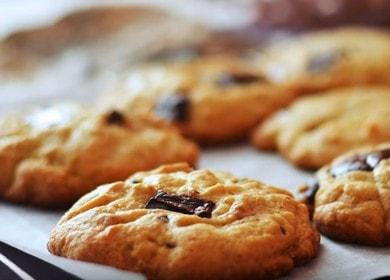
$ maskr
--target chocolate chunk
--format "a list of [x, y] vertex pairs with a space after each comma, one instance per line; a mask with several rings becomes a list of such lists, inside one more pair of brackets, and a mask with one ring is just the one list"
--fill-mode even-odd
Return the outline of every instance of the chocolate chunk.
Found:
[[171, 242], [166, 242], [165, 244], [165, 248], [166, 247], [170, 249], [172, 249], [176, 247], [177, 245], [175, 243]]
[[344, 54], [340, 51], [330, 51], [332, 52], [328, 52], [318, 53], [312, 56], [309, 60], [307, 64], [307, 69], [310, 73], [317, 74], [323, 72], [327, 70], [335, 64], [343, 55]]
[[372, 152], [371, 153], [354, 156], [332, 167], [331, 172], [334, 177], [337, 177], [351, 171], [372, 171], [382, 160], [390, 158], [390, 149], [384, 149], [384, 150]]
[[138, 184], [142, 182], [142, 180], [134, 179], [130, 181], [132, 182], [130, 183], [134, 184]]
[[265, 78], [260, 76], [249, 73], [234, 73], [224, 72], [222, 73], [221, 73], [217, 80], [217, 84], [220, 86], [225, 87], [236, 85], [244, 85], [262, 81], [266, 80], [265, 79]]
[[372, 171], [373, 169], [371, 166], [366, 163], [366, 156], [364, 155], [358, 155], [360, 156], [355, 156], [347, 160], [336, 165], [331, 168], [331, 172], [334, 177], [337, 177], [346, 173], [353, 171]]
[[156, 105], [155, 110], [156, 115], [161, 118], [170, 121], [185, 122], [189, 120], [189, 112], [190, 102], [187, 96], [176, 94], [172, 95], [165, 96], [160, 99]]
[[307, 183], [308, 188], [304, 195], [305, 195], [305, 199], [309, 204], [314, 205], [315, 200], [315, 196], [319, 188], [319, 184], [318, 180], [314, 179]]
[[390, 149], [386, 149], [368, 154], [366, 160], [367, 164], [373, 168], [375, 168], [382, 160], [390, 158]]
[[311, 180], [307, 182], [304, 186], [300, 187], [298, 191], [300, 195], [299, 197], [299, 201], [303, 203], [307, 206], [309, 213], [310, 219], [312, 219], [314, 212], [315, 197], [319, 189], [319, 183], [317, 179], [311, 179]]
[[108, 124], [121, 125], [125, 123], [125, 119], [123, 115], [119, 112], [115, 110], [114, 110], [107, 116], [106, 120]]
[[149, 200], [145, 208], [150, 209], [163, 209], [180, 213], [193, 215], [197, 215], [200, 217], [210, 218], [215, 205], [212, 201], [205, 201], [187, 196], [178, 196], [170, 195], [164, 192], [159, 192]]

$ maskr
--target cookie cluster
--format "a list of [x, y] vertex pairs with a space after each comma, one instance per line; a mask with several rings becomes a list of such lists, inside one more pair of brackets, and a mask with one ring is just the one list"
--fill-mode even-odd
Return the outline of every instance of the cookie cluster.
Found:
[[[0, 157], [1, 161], [0, 196], [10, 201], [48, 207], [72, 206], [51, 232], [48, 248], [51, 253], [69, 258], [106, 264], [123, 269], [145, 273], [149, 279], [271, 279], [284, 274], [294, 267], [315, 257], [319, 247], [319, 235], [315, 228], [325, 235], [342, 241], [374, 245], [390, 245], [390, 35], [389, 31], [357, 27], [345, 27], [300, 35], [286, 41], [271, 44], [247, 55], [233, 53], [195, 56], [188, 59], [147, 62], [132, 69], [112, 93], [106, 94], [90, 109], [71, 104], [59, 104], [48, 108], [8, 116], [0, 120]], [[316, 180], [306, 190], [305, 203], [295, 200], [289, 192], [257, 181], [207, 169], [194, 170], [200, 151], [199, 145], [227, 143], [240, 139], [251, 139], [252, 144], [259, 149], [277, 150], [285, 158], [301, 168], [319, 169]], [[307, 205], [311, 212], [315, 227], [311, 225]]]

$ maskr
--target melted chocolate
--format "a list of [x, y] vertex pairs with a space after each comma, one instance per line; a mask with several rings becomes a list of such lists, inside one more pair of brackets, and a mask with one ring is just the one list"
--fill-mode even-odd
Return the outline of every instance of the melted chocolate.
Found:
[[108, 115], [107, 116], [106, 120], [108, 124], [121, 125], [125, 123], [125, 117], [119, 112], [115, 110], [114, 110]]
[[308, 185], [308, 189], [305, 193], [305, 198], [308, 204], [314, 205], [315, 200], [315, 196], [319, 188], [319, 184], [318, 180], [314, 179], [312, 181], [308, 182], [307, 187]]
[[382, 160], [390, 158], [390, 149], [385, 149], [380, 151], [371, 153], [367, 155], [366, 161], [368, 165], [369, 165], [373, 168], [375, 168]]
[[331, 172], [334, 177], [337, 177], [346, 173], [353, 171], [373, 171], [379, 164], [382, 160], [390, 158], [390, 149], [385, 149], [383, 150], [377, 151], [352, 157], [336, 165], [331, 168]]
[[248, 73], [234, 73], [224, 72], [218, 77], [217, 82], [218, 86], [226, 87], [236, 85], [245, 85], [265, 80], [264, 77], [263, 77]]
[[189, 112], [190, 102], [187, 96], [179, 94], [174, 94], [176, 95], [171, 95], [162, 97], [156, 105], [155, 110], [156, 115], [161, 118], [170, 121], [185, 122], [189, 120]]
[[210, 218], [215, 205], [212, 201], [205, 201], [200, 199], [194, 198], [187, 196], [180, 196], [170, 195], [164, 192], [159, 192], [149, 200], [145, 208], [150, 209], [163, 209], [180, 213], [194, 215], [198, 215], [199, 217]]

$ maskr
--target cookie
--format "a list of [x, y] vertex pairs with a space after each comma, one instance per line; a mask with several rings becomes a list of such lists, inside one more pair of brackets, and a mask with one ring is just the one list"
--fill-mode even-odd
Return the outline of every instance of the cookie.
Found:
[[78, 201], [61, 219], [51, 233], [47, 248], [51, 253], [65, 257], [108, 265], [127, 270], [145, 273], [148, 279], [270, 279], [286, 273], [291, 270], [294, 266], [308, 261], [316, 255], [319, 245], [319, 235], [310, 224], [306, 205], [295, 201], [289, 192], [252, 180], [234, 177], [230, 174], [208, 170], [193, 170], [186, 164], [164, 165], [155, 170], [135, 174], [126, 180], [101, 186]]
[[255, 146], [264, 149], [277, 149], [291, 162], [299, 166], [309, 168], [317, 168], [326, 164], [339, 155], [351, 149], [366, 145], [375, 144], [390, 140], [390, 87], [363, 87], [359, 88], [348, 88], [335, 90], [301, 98], [296, 101], [288, 108], [273, 115], [257, 128], [253, 135], [253, 142]]
[[315, 192], [314, 217], [314, 222], [317, 228], [324, 234], [330, 237], [344, 242], [374, 245], [390, 245], [390, 142], [387, 143], [367, 148], [362, 148], [348, 153], [337, 158], [330, 164], [324, 167], [317, 173], [318, 181], [318, 188]]
[[295, 37], [288, 41], [282, 41], [271, 45], [259, 55], [258, 66], [266, 73], [268, 78], [277, 83], [281, 83], [290, 88], [297, 94], [303, 94], [347, 86], [374, 84], [390, 84], [390, 33], [384, 30], [364, 27], [342, 27], [312, 32]]
[[246, 136], [263, 118], [275, 110], [288, 104], [292, 99], [292, 94], [280, 87], [274, 85], [264, 77], [265, 76], [244, 60], [232, 55], [198, 57], [189, 61], [173, 63], [150, 64], [137, 69], [130, 73], [125, 83], [113, 93], [104, 97], [102, 103], [110, 107], [115, 106], [123, 110], [151, 113], [174, 124], [186, 135], [201, 143], [216, 143], [229, 141]]
[[131, 173], [156, 167], [164, 163], [172, 163], [180, 161], [185, 161], [195, 164], [198, 154], [198, 149], [196, 145], [182, 138], [176, 129], [158, 120], [124, 113], [117, 111], [97, 112], [84, 110], [80, 107], [70, 104], [56, 105], [24, 115], [15, 115], [6, 117], [0, 120], [0, 160], [1, 164], [0, 187], [0, 197], [12, 201], [50, 207], [59, 207], [71, 204], [81, 196], [90, 191], [99, 184], [110, 182], [127, 178]]
[[[0, 40], [0, 66], [1, 80], [14, 82], [15, 78], [31, 79], [41, 71], [57, 71], [56, 80], [64, 75], [64, 81], [76, 83], [71, 78], [84, 80], [93, 78], [103, 72], [122, 73], [129, 65], [138, 61], [142, 61], [163, 51], [203, 43], [210, 35], [206, 29], [153, 7], [129, 6], [116, 7], [112, 6], [96, 6], [75, 10], [49, 25], [31, 29], [18, 31]], [[165, 35], [175, 32], [167, 41]], [[67, 69], [70, 63], [72, 71]]]

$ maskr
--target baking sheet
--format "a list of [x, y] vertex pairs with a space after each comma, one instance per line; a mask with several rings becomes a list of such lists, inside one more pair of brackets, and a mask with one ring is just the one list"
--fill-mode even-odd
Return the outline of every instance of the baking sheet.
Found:
[[[85, 279], [143, 279], [136, 275], [102, 266], [90, 265], [80, 262], [66, 260], [62, 258], [51, 256], [46, 249], [46, 244], [50, 231], [64, 212], [43, 210], [0, 202], [0, 239], [56, 265]], [[385, 275], [390, 275], [390, 248], [372, 247], [342, 244], [330, 240], [322, 236], [321, 247], [318, 257], [309, 263], [296, 269], [283, 279], [345, 279], [364, 280], [371, 279]], [[237, 175], [254, 178], [278, 186], [282, 186], [295, 193], [298, 186], [312, 176], [310, 173], [296, 169], [277, 155], [272, 153], [259, 152], [244, 143], [222, 147], [204, 149], [200, 162], [199, 167], [232, 172]]]

